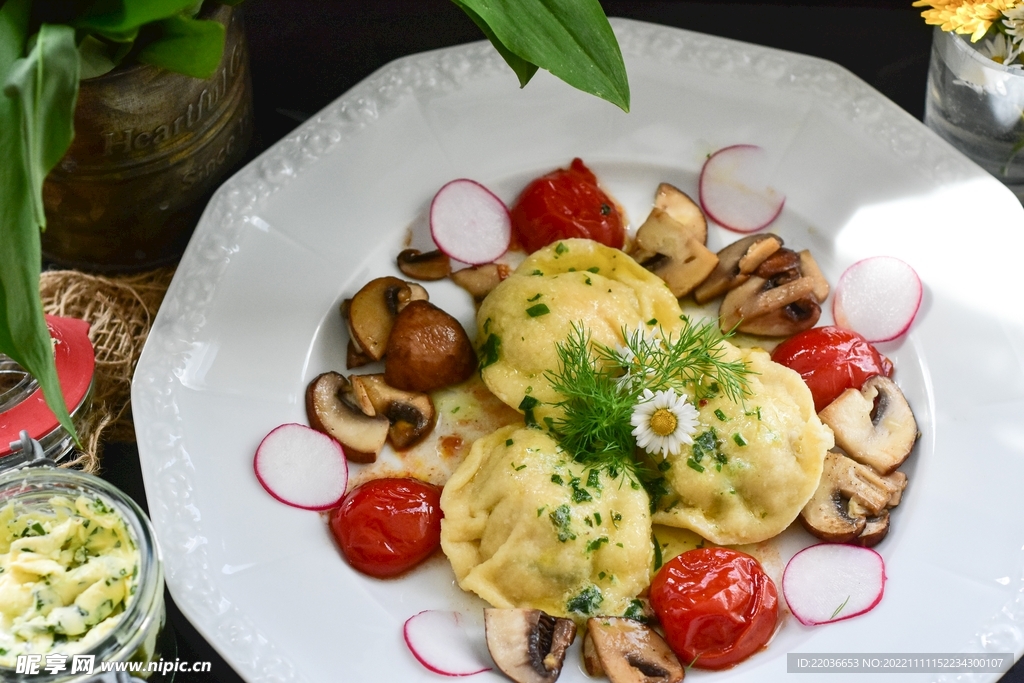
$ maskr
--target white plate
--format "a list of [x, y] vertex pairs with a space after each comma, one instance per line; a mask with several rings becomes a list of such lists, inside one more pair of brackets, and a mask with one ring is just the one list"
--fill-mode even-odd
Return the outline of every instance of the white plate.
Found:
[[[1024, 652], [1024, 518], [1017, 503], [1024, 485], [1024, 307], [1019, 300], [1020, 254], [1024, 253], [1024, 212], [1011, 193], [890, 102], [841, 67], [817, 59], [654, 25], [618, 20], [613, 23], [627, 61], [634, 106], [629, 115], [540, 73], [525, 91], [487, 44], [473, 44], [402, 59], [379, 70], [225, 183], [208, 206], [163, 304], [135, 374], [132, 401], [150, 510], [166, 557], [166, 581], [183, 612], [241, 675], [252, 681], [439, 681], [417, 664], [401, 642], [401, 625], [406, 617], [426, 608], [474, 608], [479, 604], [453, 587], [450, 569], [440, 560], [398, 581], [372, 581], [353, 572], [339, 557], [321, 516], [280, 505], [261, 489], [252, 472], [252, 454], [262, 436], [280, 422], [304, 422], [303, 389], [315, 373], [345, 366], [338, 303], [372, 276], [389, 272], [407, 230], [443, 182], [458, 177], [476, 178], [510, 201], [529, 178], [582, 156], [635, 222], [644, 218], [658, 180], [692, 191], [707, 153], [737, 142], [761, 144], [773, 157], [775, 185], [789, 197], [776, 229], [791, 244], [812, 249], [831, 282], [854, 260], [884, 252], [913, 264], [925, 283], [925, 302], [908, 338], [884, 347], [918, 416], [922, 436], [907, 469], [911, 483], [881, 550], [889, 577], [883, 602], [867, 616], [812, 629], [789, 620], [768, 649], [726, 673], [692, 675], [713, 680], [784, 680], [787, 653]], [[429, 286], [436, 301], [471, 323], [469, 299], [449, 285]], [[573, 659], [561, 680], [585, 679]], [[728, 236], [713, 230], [714, 248]], [[906, 674], [899, 681], [937, 679]]]

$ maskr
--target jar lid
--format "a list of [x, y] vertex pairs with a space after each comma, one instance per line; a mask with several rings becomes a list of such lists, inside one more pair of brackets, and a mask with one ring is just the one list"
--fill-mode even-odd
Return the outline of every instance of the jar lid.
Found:
[[[42, 441], [56, 431], [63, 431], [57, 418], [46, 404], [40, 386], [20, 366], [4, 356], [0, 356], [0, 378], [6, 375], [12, 380], [0, 385], [0, 458], [12, 454], [11, 443], [18, 441], [21, 430], [27, 431], [31, 438]], [[85, 402], [92, 384], [95, 367], [95, 354], [88, 336], [89, 324], [81, 319], [46, 316], [46, 322], [54, 342], [54, 357], [61, 389], [70, 412], [75, 413]]]

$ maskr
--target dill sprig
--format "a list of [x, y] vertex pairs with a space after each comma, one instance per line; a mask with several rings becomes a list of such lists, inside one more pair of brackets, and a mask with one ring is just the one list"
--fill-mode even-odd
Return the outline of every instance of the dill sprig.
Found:
[[547, 373], [553, 388], [566, 398], [557, 404], [564, 416], [553, 422], [553, 430], [561, 446], [579, 462], [606, 470], [613, 479], [623, 472], [635, 480], [639, 478], [638, 466], [634, 456], [635, 445], [630, 418], [636, 402], [635, 397], [631, 392], [622, 392], [612, 372], [618, 374], [617, 367], [608, 368], [591, 354], [591, 335], [582, 324], [573, 324], [571, 331], [564, 343], [557, 344], [560, 368], [557, 373]]
[[725, 361], [726, 348], [720, 343], [726, 338], [714, 322], [693, 323], [685, 316], [683, 329], [676, 335], [663, 333], [663, 328], [624, 330], [625, 348], [614, 349], [602, 344], [592, 344], [591, 335], [582, 322], [573, 324], [566, 340], [556, 345], [560, 370], [546, 373], [553, 388], [565, 398], [556, 405], [563, 415], [550, 425], [561, 446], [577, 461], [595, 469], [605, 469], [613, 479], [623, 472], [634, 484], [644, 486], [654, 500], [665, 492], [664, 478], [648, 457], [639, 458], [630, 418], [644, 391], [673, 390], [681, 394], [688, 386], [697, 399], [708, 398], [721, 392], [732, 401], [739, 402], [749, 393], [748, 377], [753, 373], [743, 361]]
[[624, 329], [622, 334], [627, 344], [623, 352], [599, 344], [596, 350], [601, 360], [607, 363], [620, 365], [626, 373], [625, 381], [620, 380], [620, 384], [640, 385], [637, 395], [645, 388], [655, 391], [667, 389], [678, 390], [685, 386], [691, 387], [697, 399], [713, 397], [720, 391], [733, 402], [740, 402], [749, 392], [748, 377], [753, 373], [743, 361], [728, 361], [724, 359], [726, 348], [721, 342], [731, 335], [723, 335], [713, 321], [694, 323], [684, 316], [684, 327], [678, 335], [664, 335], [661, 328], [647, 332], [639, 328], [630, 333]]

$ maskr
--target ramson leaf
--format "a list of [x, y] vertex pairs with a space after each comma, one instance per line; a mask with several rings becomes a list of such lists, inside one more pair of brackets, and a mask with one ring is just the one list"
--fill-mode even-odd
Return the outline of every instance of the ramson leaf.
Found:
[[142, 26], [191, 10], [196, 6], [196, 0], [96, 0], [75, 24], [76, 28], [99, 32], [105, 35], [130, 34]]
[[602, 98], [628, 111], [630, 98], [627, 76], [617, 41], [598, 0], [455, 0], [459, 6], [470, 11], [471, 18], [487, 25], [491, 37], [521, 59], [545, 69], [574, 87]]
[[66, 152], [74, 135], [73, 120], [79, 77], [79, 58], [73, 29], [67, 26], [42, 24], [34, 46], [26, 58], [16, 60], [10, 68], [4, 87], [4, 94], [15, 102], [21, 135], [22, 159], [28, 177], [35, 220], [38, 225], [45, 227], [45, 217], [42, 199], [42, 188], [45, 177]]
[[453, 0], [482, 31], [496, 50], [512, 69], [519, 79], [521, 87], [525, 87], [538, 69], [537, 65], [531, 63], [520, 57], [508, 49], [496, 36], [484, 20], [462, 0]]
[[213, 75], [219, 64], [224, 50], [226, 30], [223, 25], [215, 21], [199, 20], [179, 16], [175, 16], [160, 21], [154, 28], [158, 37], [141, 49], [137, 57], [138, 61], [194, 77], [205, 79]]
[[[30, 146], [22, 138], [23, 117], [27, 111], [33, 113], [28, 125], [60, 123], [61, 116], [34, 115], [37, 107], [74, 108], [75, 92], [64, 93], [62, 106], [40, 100], [28, 106], [20, 100], [26, 83], [13, 87], [13, 97], [0, 95], [0, 237], [0, 351], [11, 357], [36, 378], [51, 409], [72, 435], [75, 431], [63, 399], [54, 363], [52, 346], [44, 318], [38, 290], [41, 261], [39, 224], [35, 208], [41, 204], [38, 193], [34, 191], [28, 168], [42, 159], [25, 159]], [[8, 0], [0, 6], [0, 83], [6, 82], [24, 64], [20, 58], [26, 46], [30, 1], [26, 0]], [[29, 61], [34, 61], [37, 75], [48, 71], [53, 51], [61, 55], [67, 48], [65, 32], [52, 33], [48, 28], [37, 42]], [[34, 139], [41, 142], [39, 149], [41, 156], [51, 160], [57, 154], [60, 138], [70, 139], [66, 132], [58, 131], [51, 135], [44, 131], [34, 130]], [[59, 89], [39, 88], [38, 84], [31, 86], [33, 94], [43, 97], [56, 95]], [[67, 59], [59, 58], [58, 63], [68, 67]], [[77, 66], [72, 80], [77, 87]], [[57, 82], [68, 82], [67, 78], [57, 77]], [[69, 47], [74, 51], [73, 38]]]

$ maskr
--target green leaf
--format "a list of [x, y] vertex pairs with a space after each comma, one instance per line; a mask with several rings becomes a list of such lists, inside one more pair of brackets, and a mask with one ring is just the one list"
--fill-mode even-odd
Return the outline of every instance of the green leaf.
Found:
[[219, 65], [224, 49], [226, 31], [223, 25], [214, 21], [192, 19], [180, 16], [176, 16], [161, 21], [154, 27], [158, 37], [142, 49], [137, 56], [138, 61], [197, 78], [206, 79], [213, 75]]
[[86, 79], [93, 78], [107, 73], [114, 69], [118, 63], [114, 58], [109, 44], [91, 35], [87, 35], [78, 45], [80, 64], [80, 79]]
[[545, 69], [572, 86], [616, 104], [625, 111], [629, 111], [629, 88], [624, 65], [617, 41], [598, 0], [455, 0], [460, 7], [472, 10], [502, 45], [525, 61]]
[[79, 78], [79, 59], [72, 27], [42, 24], [34, 46], [26, 58], [16, 60], [10, 67], [3, 92], [15, 102], [22, 144], [22, 160], [28, 179], [36, 224], [45, 228], [45, 216], [42, 199], [42, 188], [45, 177], [66, 152], [74, 135], [73, 118]]
[[500, 55], [512, 69], [517, 76], [521, 87], [525, 87], [539, 68], [537, 66], [523, 59], [511, 51], [497, 38], [483, 19], [462, 0], [452, 0], [455, 4], [467, 14], [482, 31]]
[[[63, 399], [53, 358], [53, 350], [43, 313], [38, 291], [41, 262], [39, 224], [36, 219], [35, 206], [38, 202], [27, 171], [30, 164], [25, 155], [28, 147], [22, 140], [22, 119], [27, 107], [15, 97], [0, 96], [0, 184], [0, 352], [7, 354], [36, 378], [42, 388], [48, 404], [65, 428], [74, 436], [75, 431]], [[20, 64], [26, 42], [30, 0], [8, 0], [0, 6], [0, 82], [6, 82]], [[33, 49], [41, 70], [47, 63], [44, 53], [61, 44], [59, 37], [55, 44], [47, 30]], [[74, 98], [73, 92], [70, 97], [72, 109]], [[49, 151], [51, 157], [55, 150], [53, 146]]]
[[142, 26], [171, 17], [194, 7], [196, 0], [97, 0], [74, 25], [76, 28], [100, 32], [106, 35], [129, 34]]

